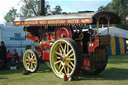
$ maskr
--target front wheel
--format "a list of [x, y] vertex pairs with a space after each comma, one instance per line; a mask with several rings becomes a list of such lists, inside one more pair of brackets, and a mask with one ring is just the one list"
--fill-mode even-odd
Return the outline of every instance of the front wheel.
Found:
[[56, 76], [60, 78], [64, 78], [65, 73], [66, 74], [68, 78], [73, 76], [77, 76], [80, 70], [82, 64], [81, 59], [82, 59], [81, 57], [81, 53], [79, 45], [73, 40], [71, 39], [60, 39], [56, 41], [52, 46], [50, 52], [50, 63], [53, 71]]
[[23, 58], [23, 64], [26, 71], [32, 72], [36, 72], [38, 70], [39, 66], [39, 60], [37, 55], [35, 51], [30, 49], [29, 49], [25, 51]]

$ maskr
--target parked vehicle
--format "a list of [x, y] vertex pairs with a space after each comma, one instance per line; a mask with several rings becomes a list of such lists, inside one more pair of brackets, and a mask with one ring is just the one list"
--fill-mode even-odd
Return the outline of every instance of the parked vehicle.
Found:
[[[94, 75], [102, 72], [105, 68], [107, 64], [108, 57], [106, 52], [106, 48], [109, 44], [110, 42], [109, 29], [110, 24], [118, 24], [120, 23], [120, 19], [118, 15], [112, 12], [105, 11], [103, 12], [91, 12], [77, 13], [67, 14], [53, 15], [45, 16], [27, 17], [21, 18], [16, 20], [15, 23], [16, 26], [24, 26], [25, 37], [30, 40], [32, 40], [35, 44], [35, 50], [31, 49], [26, 50], [23, 57], [23, 63], [26, 70], [31, 72], [35, 72], [38, 70], [39, 64], [39, 55], [45, 61], [49, 61], [52, 69], [55, 75], [60, 78], [64, 78], [65, 73], [66, 74], [68, 78], [73, 76], [77, 76], [80, 71], [82, 71], [87, 74]], [[108, 28], [108, 35], [98, 35], [98, 29], [100, 25], [105, 24]], [[95, 32], [88, 27], [91, 25], [95, 25], [96, 27], [96, 32]], [[88, 31], [83, 31], [83, 29], [88, 29]]]

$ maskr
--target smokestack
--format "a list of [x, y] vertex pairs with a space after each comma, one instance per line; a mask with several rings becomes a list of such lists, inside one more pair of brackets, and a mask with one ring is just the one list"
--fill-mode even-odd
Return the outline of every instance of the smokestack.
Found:
[[45, 16], [45, 0], [40, 0], [39, 3], [39, 14], [41, 17], [41, 15]]

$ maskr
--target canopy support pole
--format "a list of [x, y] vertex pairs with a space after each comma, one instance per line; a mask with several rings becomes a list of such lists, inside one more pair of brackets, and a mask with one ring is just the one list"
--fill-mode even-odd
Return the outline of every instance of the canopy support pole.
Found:
[[110, 24], [110, 17], [107, 17], [108, 25], [107, 24], [108, 28], [107, 31], [107, 35], [109, 35], [109, 32], [110, 28], [109, 30]]
[[97, 31], [96, 35], [99, 35], [99, 18], [97, 18]]

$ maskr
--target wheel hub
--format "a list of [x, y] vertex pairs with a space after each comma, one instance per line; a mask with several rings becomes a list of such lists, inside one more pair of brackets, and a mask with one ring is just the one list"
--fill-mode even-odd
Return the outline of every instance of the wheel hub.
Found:
[[65, 62], [67, 60], [66, 57], [63, 57], [63, 61]]
[[62, 64], [67, 66], [68, 63], [67, 58], [68, 57], [64, 56], [60, 58], [61, 62], [62, 63], [64, 63]]
[[30, 58], [29, 63], [32, 64], [33, 62], [32, 58], [31, 60]]

